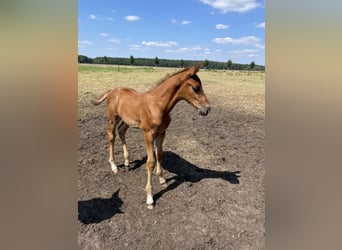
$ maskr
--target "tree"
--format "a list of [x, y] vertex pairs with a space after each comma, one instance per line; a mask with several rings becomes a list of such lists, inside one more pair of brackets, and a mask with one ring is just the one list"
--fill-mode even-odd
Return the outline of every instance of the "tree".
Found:
[[255, 66], [255, 62], [253, 60], [250, 64], [250, 69], [253, 69]]
[[183, 68], [184, 68], [185, 64], [183, 59], [181, 59], [180, 62], [180, 67]]
[[204, 68], [208, 68], [209, 64], [209, 60], [208, 62], [207, 58], [204, 62], [204, 66], [203, 64]]
[[104, 63], [107, 64], [108, 63], [108, 59], [105, 55], [104, 57]]
[[227, 62], [227, 68], [230, 69], [231, 69], [232, 63], [233, 62], [229, 59]]
[[134, 63], [134, 59], [133, 55], [130, 55], [130, 65], [133, 65]]
[[78, 55], [78, 63], [93, 63], [93, 59], [92, 58], [88, 58], [87, 56], [82, 55]]
[[155, 66], [158, 66], [159, 64], [159, 58], [157, 57], [156, 56], [154, 62]]

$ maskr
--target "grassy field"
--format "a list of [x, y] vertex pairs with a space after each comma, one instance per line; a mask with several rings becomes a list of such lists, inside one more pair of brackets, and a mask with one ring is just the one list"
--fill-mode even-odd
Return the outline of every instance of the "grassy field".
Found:
[[[140, 92], [143, 92], [153, 87], [156, 82], [165, 77], [166, 74], [178, 71], [180, 69], [170, 68], [147, 67], [100, 65], [82, 65], [78, 65], [78, 86], [79, 118], [92, 112], [86, 107], [90, 106], [90, 101], [107, 90], [113, 88], [120, 86], [125, 86], [133, 88]], [[241, 71], [202, 70], [198, 74], [202, 82], [204, 90], [210, 102], [213, 107], [218, 106], [222, 107], [227, 106], [246, 112], [264, 114], [265, 72]]]

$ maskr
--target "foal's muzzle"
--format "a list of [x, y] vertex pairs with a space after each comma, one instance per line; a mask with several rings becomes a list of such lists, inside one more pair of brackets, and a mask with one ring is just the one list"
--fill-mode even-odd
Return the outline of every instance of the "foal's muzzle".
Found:
[[198, 109], [199, 113], [201, 116], [205, 116], [208, 115], [208, 114], [210, 110], [210, 106], [200, 106]]

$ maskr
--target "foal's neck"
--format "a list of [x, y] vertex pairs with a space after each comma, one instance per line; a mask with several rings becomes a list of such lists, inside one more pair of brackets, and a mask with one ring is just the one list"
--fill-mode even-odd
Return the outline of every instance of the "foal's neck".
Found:
[[168, 113], [173, 109], [177, 102], [181, 100], [181, 99], [179, 95], [179, 91], [181, 88], [182, 82], [184, 82], [185, 81], [183, 73], [181, 73], [173, 76], [165, 80], [165, 81], [155, 88], [154, 93], [158, 99], [159, 103], [160, 101], [162, 110]]

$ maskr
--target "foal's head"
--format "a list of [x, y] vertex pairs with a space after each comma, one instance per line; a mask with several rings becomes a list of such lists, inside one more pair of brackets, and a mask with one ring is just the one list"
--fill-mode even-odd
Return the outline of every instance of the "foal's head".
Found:
[[199, 77], [198, 77], [196, 73], [197, 73], [202, 65], [202, 63], [201, 63], [196, 66], [189, 69], [189, 73], [188, 77], [183, 83], [180, 93], [181, 98], [185, 100], [190, 104], [196, 108], [199, 112], [200, 115], [205, 116], [209, 113], [210, 109], [210, 106], [206, 96], [202, 87], [201, 81]]

